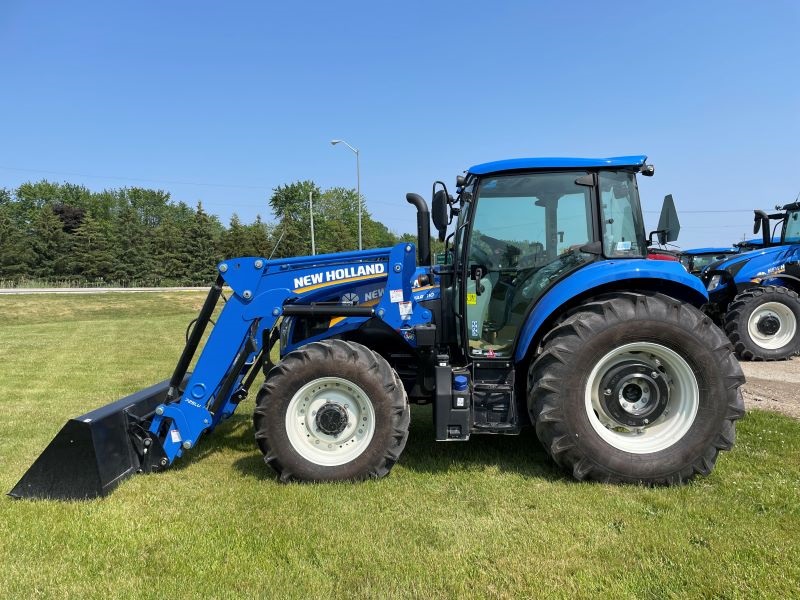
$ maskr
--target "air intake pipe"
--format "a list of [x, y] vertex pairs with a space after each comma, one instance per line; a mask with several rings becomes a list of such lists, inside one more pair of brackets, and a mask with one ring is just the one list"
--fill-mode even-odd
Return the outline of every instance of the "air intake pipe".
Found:
[[428, 207], [425, 200], [418, 194], [414, 193], [406, 193], [406, 200], [417, 208], [417, 238], [418, 262], [420, 266], [428, 266], [431, 264], [430, 243], [430, 215]]

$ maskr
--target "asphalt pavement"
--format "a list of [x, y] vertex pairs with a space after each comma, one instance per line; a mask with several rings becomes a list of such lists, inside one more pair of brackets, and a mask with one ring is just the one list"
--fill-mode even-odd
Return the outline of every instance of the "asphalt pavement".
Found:
[[97, 288], [4, 288], [0, 289], [0, 295], [50, 294], [77, 294], [100, 293], [135, 293], [158, 292], [191, 291], [205, 291], [209, 289], [208, 285], [207, 287], [142, 287], [120, 288], [101, 287]]

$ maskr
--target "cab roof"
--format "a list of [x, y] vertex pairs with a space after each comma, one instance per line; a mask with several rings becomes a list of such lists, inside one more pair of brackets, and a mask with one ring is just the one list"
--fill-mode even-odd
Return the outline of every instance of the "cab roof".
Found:
[[633, 156], [626, 156], [602, 158], [576, 158], [556, 157], [522, 158], [510, 159], [479, 164], [470, 168], [469, 173], [480, 175], [518, 170], [555, 169], [585, 169], [608, 168], [640, 168], [645, 162], [647, 157], [643, 155], [635, 155]]

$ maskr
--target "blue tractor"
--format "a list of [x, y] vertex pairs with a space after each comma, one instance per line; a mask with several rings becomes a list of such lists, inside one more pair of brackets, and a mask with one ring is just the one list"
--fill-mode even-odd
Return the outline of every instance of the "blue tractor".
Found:
[[[683, 250], [679, 254], [679, 260], [689, 272], [700, 277], [705, 268], [714, 263], [718, 263], [734, 255], [765, 247], [763, 238], [754, 238], [735, 243], [728, 247], [707, 247]], [[780, 244], [780, 237], [773, 237], [769, 245], [775, 245]]]
[[707, 247], [682, 250], [679, 254], [679, 261], [683, 264], [687, 271], [694, 275], [700, 275], [705, 267], [714, 262], [721, 261], [740, 252], [740, 248], [733, 246], [728, 247]]
[[[409, 434], [410, 404], [431, 404], [436, 440], [462, 443], [479, 434], [515, 435], [531, 424], [552, 459], [579, 480], [676, 485], [713, 469], [719, 451], [733, 447], [736, 421], [744, 414], [739, 386], [745, 381], [725, 335], [699, 309], [708, 299], [701, 282], [677, 263], [646, 260], [648, 248], [636, 180], [637, 174], [653, 175], [644, 155], [602, 159], [539, 158], [507, 160], [478, 165], [457, 178], [455, 199], [441, 182], [434, 184], [432, 219], [449, 257], [445, 265], [431, 266], [429, 216], [426, 202], [416, 193], [406, 197], [417, 209], [418, 243], [364, 251], [271, 260], [253, 256], [224, 260], [170, 379], [68, 422], [10, 493], [16, 497], [83, 498], [105, 495], [130, 474], [165, 470], [198, 445], [242, 403], [260, 371], [266, 378], [256, 395], [253, 419], [255, 444], [282, 481], [352, 481], [384, 477], [400, 458]], [[189, 368], [225, 286], [231, 290], [190, 374]], [[674, 239], [669, 230], [661, 230], [661, 242]]]
[[[800, 227], [800, 202], [795, 202], [775, 208], [781, 212], [770, 214], [759, 210], [755, 211], [754, 233], [761, 231], [763, 239], [759, 249], [735, 255], [708, 265], [701, 276], [709, 294], [709, 302], [705, 311], [723, 326], [740, 360], [777, 360], [786, 359], [800, 352]], [[780, 238], [776, 239], [774, 231], [781, 226]], [[769, 226], [773, 220], [775, 224], [772, 233]]]

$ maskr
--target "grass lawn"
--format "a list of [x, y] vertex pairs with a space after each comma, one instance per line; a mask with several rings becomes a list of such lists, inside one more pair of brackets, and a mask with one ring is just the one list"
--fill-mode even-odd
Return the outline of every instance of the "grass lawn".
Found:
[[[800, 595], [800, 422], [756, 410], [740, 423], [735, 451], [723, 454], [713, 475], [681, 488], [661, 489], [576, 483], [552, 466], [531, 430], [518, 437], [476, 437], [467, 444], [435, 444], [429, 408], [414, 406], [411, 436], [401, 461], [386, 480], [362, 484], [280, 485], [264, 464], [253, 440], [249, 399], [235, 416], [166, 473], [130, 478], [106, 499], [87, 502], [17, 501], [0, 496], [0, 598], [65, 597], [187, 598], [200, 596], [242, 598], [548, 597], [675, 598], [783, 598]], [[180, 351], [186, 326], [201, 306], [203, 294], [175, 293], [0, 297], [0, 491], [8, 492], [67, 419], [168, 377]]]

